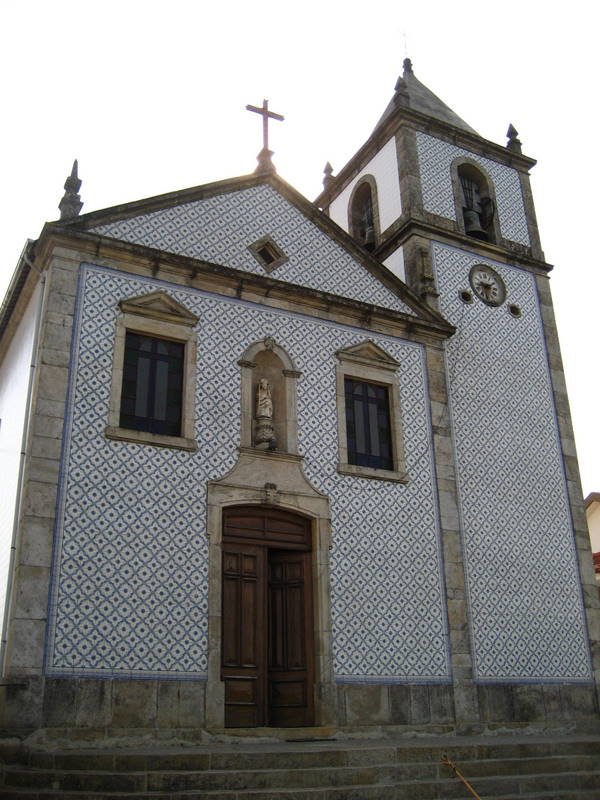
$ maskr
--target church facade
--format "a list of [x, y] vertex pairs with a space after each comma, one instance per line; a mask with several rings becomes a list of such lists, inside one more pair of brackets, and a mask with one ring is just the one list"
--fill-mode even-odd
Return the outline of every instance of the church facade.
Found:
[[392, 99], [369, 139], [336, 177], [328, 166], [322, 195], [311, 204], [277, 176], [265, 151], [255, 174], [81, 215], [76, 172], [67, 182], [61, 217], [25, 248], [3, 309], [3, 385], [23, 388], [24, 453], [14, 494], [16, 513], [3, 641], [2, 726], [6, 729], [192, 732], [267, 727], [380, 728], [440, 731], [597, 724], [600, 614], [545, 262], [539, 241], [528, 173], [534, 162], [524, 155], [512, 125], [506, 148], [484, 140], [418, 81], [408, 60]]

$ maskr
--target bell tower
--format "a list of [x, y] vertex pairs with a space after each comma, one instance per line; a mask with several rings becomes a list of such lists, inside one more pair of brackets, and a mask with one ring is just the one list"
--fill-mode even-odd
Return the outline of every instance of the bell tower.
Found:
[[445, 404], [433, 403], [433, 430], [449, 429], [454, 449], [438, 468], [457, 483], [456, 531], [463, 563], [446, 577], [469, 636], [452, 646], [464, 649], [462, 658], [453, 664], [455, 688], [476, 704], [507, 701], [522, 683], [589, 683], [600, 671], [591, 663], [586, 631], [598, 630], [598, 609], [571, 424], [549, 285], [550, 266], [543, 257], [528, 173], [537, 162], [523, 154], [517, 130], [510, 124], [505, 147], [484, 139], [415, 77], [411, 61], [406, 58], [394, 94], [367, 141], [335, 176], [328, 164], [324, 190], [316, 202], [326, 213], [456, 328], [456, 333], [444, 344]]
[[436, 293], [428, 250], [432, 237], [442, 238], [467, 249], [479, 246], [492, 255], [513, 256], [534, 262], [543, 262], [528, 173], [536, 162], [522, 154], [517, 132], [511, 123], [506, 148], [485, 140], [415, 76], [411, 61], [406, 58], [402, 75], [396, 81], [394, 94], [368, 140], [335, 177], [328, 163], [323, 191], [316, 202], [333, 219], [431, 304]]

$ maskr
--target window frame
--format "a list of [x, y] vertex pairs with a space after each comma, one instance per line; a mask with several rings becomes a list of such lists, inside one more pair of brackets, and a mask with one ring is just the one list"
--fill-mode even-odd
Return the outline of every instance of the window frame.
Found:
[[[346, 427], [349, 464], [378, 469], [393, 469], [393, 460], [389, 391], [387, 385], [357, 379], [345, 374], [344, 381], [346, 404]], [[360, 452], [359, 444], [360, 434], [370, 446], [369, 452]], [[354, 427], [354, 440], [356, 447], [351, 450], [349, 431], [352, 423]], [[380, 462], [363, 464], [361, 458], [371, 462]], [[379, 455], [372, 451], [374, 447], [380, 450]], [[382, 437], [382, 427], [384, 432]]]
[[[403, 428], [399, 390], [399, 380], [398, 371], [401, 365], [374, 343], [369, 341], [337, 352], [336, 380], [338, 430], [338, 464], [337, 471], [341, 474], [374, 479], [408, 483], [408, 478], [405, 466]], [[382, 386], [387, 389], [389, 406], [390, 435], [393, 469], [374, 468], [349, 463], [346, 410], [345, 383], [346, 378], [361, 382]]]
[[[286, 254], [270, 235], [266, 235], [246, 246], [261, 267], [269, 274], [290, 260]], [[270, 261], [266, 261], [262, 253], [265, 249], [272, 258]]]
[[[183, 380], [185, 349], [185, 342], [143, 334], [126, 328], [120, 419], [120, 426], [129, 429], [140, 430], [164, 435], [181, 436], [182, 424]], [[140, 413], [139, 405], [141, 400], [143, 413]]]
[[[194, 437], [195, 388], [197, 339], [194, 327], [198, 318], [161, 292], [155, 293], [119, 303], [121, 311], [116, 324], [115, 339], [108, 420], [105, 435], [110, 439], [190, 451], [197, 451], [197, 443]], [[126, 332], [138, 333], [145, 336], [184, 344], [181, 411], [181, 432], [179, 436], [155, 433], [122, 427], [120, 423]]]

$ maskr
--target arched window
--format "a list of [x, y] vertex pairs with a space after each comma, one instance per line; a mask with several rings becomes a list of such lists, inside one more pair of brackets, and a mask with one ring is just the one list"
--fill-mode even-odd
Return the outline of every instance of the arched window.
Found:
[[484, 174], [471, 163], [458, 164], [457, 171], [459, 182], [458, 192], [460, 200], [460, 207], [465, 234], [480, 241], [496, 242], [495, 225], [496, 208], [489, 183]]
[[349, 214], [349, 225], [351, 234], [367, 251], [373, 251], [377, 243], [377, 218], [376, 197], [370, 181], [363, 179], [354, 190], [350, 203]]

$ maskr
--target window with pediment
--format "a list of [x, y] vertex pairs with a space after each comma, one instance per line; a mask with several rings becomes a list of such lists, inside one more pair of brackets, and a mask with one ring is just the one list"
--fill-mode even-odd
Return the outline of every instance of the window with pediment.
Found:
[[370, 340], [336, 352], [338, 363], [336, 368], [337, 388], [339, 461], [338, 469], [340, 473], [385, 480], [406, 481], [402, 424], [398, 378], [399, 363], [381, 348]]
[[196, 353], [196, 339], [195, 328], [197, 317], [163, 291], [157, 291], [138, 297], [121, 301], [115, 336], [115, 344], [108, 425], [105, 432], [108, 438], [159, 446], [190, 450], [196, 450], [194, 435], [194, 396]]

